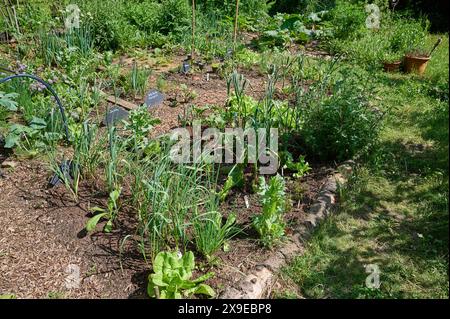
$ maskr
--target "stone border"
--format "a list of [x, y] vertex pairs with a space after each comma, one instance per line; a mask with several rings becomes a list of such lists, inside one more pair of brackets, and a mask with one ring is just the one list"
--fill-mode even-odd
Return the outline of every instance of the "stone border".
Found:
[[344, 185], [353, 171], [354, 161], [347, 161], [338, 167], [336, 172], [328, 178], [326, 183], [322, 188], [314, 204], [310, 207], [305, 220], [302, 224], [281, 248], [271, 254], [270, 257], [263, 262], [248, 270], [247, 275], [242, 279], [228, 287], [219, 295], [218, 299], [262, 299], [276, 277], [277, 272], [289, 262], [294, 257], [303, 254], [305, 241], [309, 238], [316, 226], [330, 214], [332, 209], [336, 203], [337, 193], [340, 187]]

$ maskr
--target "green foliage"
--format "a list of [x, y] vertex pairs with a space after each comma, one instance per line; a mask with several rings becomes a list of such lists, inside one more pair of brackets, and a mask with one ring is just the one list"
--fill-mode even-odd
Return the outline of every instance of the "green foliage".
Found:
[[82, 175], [93, 178], [96, 176], [98, 167], [99, 167], [103, 160], [104, 147], [106, 143], [106, 134], [101, 134], [97, 125], [89, 123], [89, 121], [86, 121], [81, 124], [75, 124], [70, 126], [71, 137], [73, 138], [74, 152], [73, 160], [77, 169], [81, 170]]
[[265, 28], [261, 37], [257, 41], [260, 48], [281, 47], [285, 47], [294, 42], [302, 43], [306, 43], [314, 39], [319, 39], [324, 38], [330, 35], [329, 24], [322, 20], [327, 16], [328, 12], [323, 10], [322, 12], [312, 13], [308, 15], [296, 14], [277, 14], [269, 24]]
[[136, 98], [137, 95], [143, 96], [146, 92], [147, 87], [149, 78], [152, 73], [152, 70], [139, 68], [139, 67], [136, 62], [134, 62], [131, 70], [128, 76], [128, 78], [127, 89], [131, 90]]
[[[268, 12], [273, 4], [273, 1], [267, 0], [241, 0], [239, 9], [242, 16], [253, 18], [258, 18], [260, 19], [267, 15]], [[198, 6], [200, 8], [207, 13], [217, 13], [223, 16], [234, 16], [236, 0], [197, 0]]]
[[14, 112], [17, 111], [17, 102], [14, 101], [15, 98], [17, 98], [18, 94], [14, 93], [11, 93], [7, 94], [3, 92], [0, 91], [0, 106], [4, 107], [6, 110]]
[[110, 192], [107, 204], [107, 209], [95, 207], [90, 210], [94, 213], [98, 213], [87, 221], [86, 226], [86, 231], [90, 232], [94, 231], [97, 225], [102, 218], [107, 219], [107, 222], [104, 227], [104, 232], [108, 233], [112, 231], [113, 223], [119, 211], [119, 198], [121, 193], [121, 189], [117, 189]]
[[364, 153], [376, 142], [382, 122], [383, 112], [379, 111], [369, 102], [371, 95], [370, 81], [364, 74], [358, 75], [356, 71], [344, 70], [326, 94], [321, 96], [310, 107], [304, 110], [304, 123], [300, 133], [311, 155], [324, 159], [335, 159], [342, 161]]
[[28, 126], [20, 124], [12, 124], [9, 129], [8, 135], [6, 136], [4, 148], [13, 148], [18, 146], [30, 156], [38, 154], [39, 150], [44, 150], [47, 146], [60, 139], [62, 135], [58, 133], [54, 133], [49, 129], [50, 123], [47, 123], [43, 118], [33, 117], [28, 124]]
[[227, 197], [230, 191], [234, 188], [239, 187], [237, 188], [242, 188], [244, 185], [245, 180], [244, 179], [244, 172], [243, 170], [244, 168], [242, 164], [236, 164], [231, 170], [223, 187], [219, 194], [220, 201], [224, 201]]
[[134, 175], [139, 177], [138, 185], [133, 188], [141, 190], [141, 199], [137, 209], [140, 222], [139, 231], [143, 239], [142, 245], [149, 250], [153, 258], [165, 245], [174, 245], [178, 249], [185, 248], [189, 241], [193, 218], [193, 214], [197, 211], [203, 211], [203, 206], [210, 201], [211, 190], [216, 188], [216, 179], [212, 165], [204, 163], [174, 163], [171, 158], [171, 146], [174, 144], [161, 141], [161, 151], [140, 162]]
[[279, 175], [270, 178], [268, 184], [263, 177], [260, 177], [259, 194], [261, 196], [262, 208], [262, 213], [254, 217], [252, 224], [257, 231], [264, 246], [271, 247], [279, 241], [285, 235], [285, 224], [283, 219], [283, 215], [286, 209], [286, 188], [284, 179]]
[[65, 40], [67, 44], [69, 51], [77, 50], [81, 57], [87, 58], [93, 53], [94, 45], [94, 40], [89, 22], [85, 22], [79, 26], [81, 28], [74, 28], [69, 31], [65, 34]]
[[214, 291], [210, 286], [201, 283], [215, 275], [213, 273], [209, 273], [194, 280], [191, 279], [195, 268], [194, 254], [190, 251], [179, 257], [178, 252], [160, 252], [156, 257], [153, 263], [153, 269], [154, 273], [149, 276], [149, 281], [147, 289], [148, 295], [153, 298], [166, 299], [177, 299], [186, 298], [192, 295], [201, 294], [211, 297], [216, 296]]
[[148, 110], [147, 106], [143, 105], [143, 106], [131, 111], [128, 118], [125, 122], [124, 129], [130, 133], [130, 135], [128, 138], [129, 144], [131, 144], [134, 151], [137, 155], [141, 152], [148, 155], [153, 151], [158, 149], [158, 142], [153, 140], [149, 140], [149, 133], [153, 130], [154, 126], [160, 123], [160, 120], [153, 118], [151, 114]]
[[358, 39], [367, 29], [365, 23], [367, 18], [367, 14], [365, 11], [364, 4], [357, 4], [347, 1], [338, 1], [336, 5], [330, 13], [333, 29], [332, 28], [333, 38], [341, 41], [347, 39]]
[[110, 192], [120, 188], [121, 182], [123, 177], [123, 173], [120, 169], [120, 164], [122, 161], [122, 155], [125, 144], [119, 137], [115, 126], [109, 126], [108, 129], [109, 155], [107, 159], [105, 170], [106, 171], [106, 175], [108, 190]]
[[236, 217], [235, 213], [230, 213], [224, 225], [223, 222], [223, 215], [218, 211], [219, 207], [219, 200], [215, 194], [212, 194], [209, 203], [206, 207], [207, 211], [204, 213], [199, 213], [197, 210], [194, 216], [193, 226], [194, 232], [193, 237], [198, 252], [202, 253], [209, 261], [214, 253], [222, 247], [226, 241], [238, 233], [239, 230], [235, 227]]
[[161, 12], [159, 12], [158, 19], [157, 29], [161, 34], [167, 35], [188, 30], [190, 23], [191, 9], [188, 0], [162, 0]]
[[428, 21], [421, 19], [414, 20], [409, 17], [389, 11], [385, 6], [381, 6], [380, 29], [369, 29], [366, 25], [367, 14], [364, 8], [364, 3], [350, 3], [343, 1], [339, 1], [336, 6], [330, 13], [330, 17], [329, 21], [333, 27], [332, 36], [327, 43], [328, 49], [335, 53], [343, 53], [348, 58], [369, 66], [381, 66], [381, 62], [385, 60], [397, 60], [408, 51], [414, 48], [423, 46], [428, 26]]
[[312, 168], [310, 167], [308, 162], [306, 162], [305, 157], [306, 156], [300, 155], [298, 160], [299, 161], [295, 162], [291, 153], [287, 151], [284, 152], [281, 152], [281, 160], [283, 164], [284, 162], [284, 167], [289, 170], [294, 172], [293, 177], [296, 178], [300, 178], [307, 174]]

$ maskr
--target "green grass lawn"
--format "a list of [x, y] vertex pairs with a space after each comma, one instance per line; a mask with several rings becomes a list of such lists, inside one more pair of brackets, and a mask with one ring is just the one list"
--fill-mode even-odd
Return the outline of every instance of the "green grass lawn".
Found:
[[[449, 222], [448, 205], [448, 92], [442, 89], [448, 79], [448, 36], [444, 36], [444, 42], [434, 54], [424, 77], [408, 75], [379, 73], [375, 75], [379, 90], [377, 103], [382, 109], [390, 109], [378, 148], [355, 170], [355, 175], [343, 191], [340, 206], [337, 211], [315, 231], [304, 254], [295, 259], [283, 272], [281, 276], [293, 282], [298, 294], [307, 298], [449, 298], [448, 257]], [[380, 268], [380, 289], [368, 289], [365, 283], [367, 276], [364, 265], [375, 264]], [[433, 35], [428, 38], [428, 46], [432, 46], [438, 36]], [[292, 291], [286, 290], [280, 296], [292, 296]]]

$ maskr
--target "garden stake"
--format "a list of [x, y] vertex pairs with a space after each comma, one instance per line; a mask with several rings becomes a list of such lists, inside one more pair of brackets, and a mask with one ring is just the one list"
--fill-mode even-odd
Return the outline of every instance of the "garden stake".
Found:
[[238, 25], [239, 7], [239, 0], [236, 0], [236, 10], [235, 15], [234, 32], [234, 37], [233, 42], [234, 50], [233, 49], [234, 53], [236, 49], [237, 35], [238, 29]]
[[195, 52], [195, 26], [196, 22], [195, 11], [195, 0], [192, 0], [192, 45], [191, 56], [192, 60], [194, 60]]

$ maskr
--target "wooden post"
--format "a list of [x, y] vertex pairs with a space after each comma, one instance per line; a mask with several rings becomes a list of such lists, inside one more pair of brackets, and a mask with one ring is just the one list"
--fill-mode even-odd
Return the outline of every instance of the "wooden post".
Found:
[[196, 22], [195, 11], [195, 0], [192, 0], [192, 42], [191, 55], [192, 61], [194, 61], [195, 47], [195, 26]]
[[234, 45], [233, 51], [233, 55], [236, 48], [237, 36], [238, 29], [238, 25], [239, 7], [239, 0], [236, 0], [236, 6], [235, 17], [234, 30], [233, 47]]

